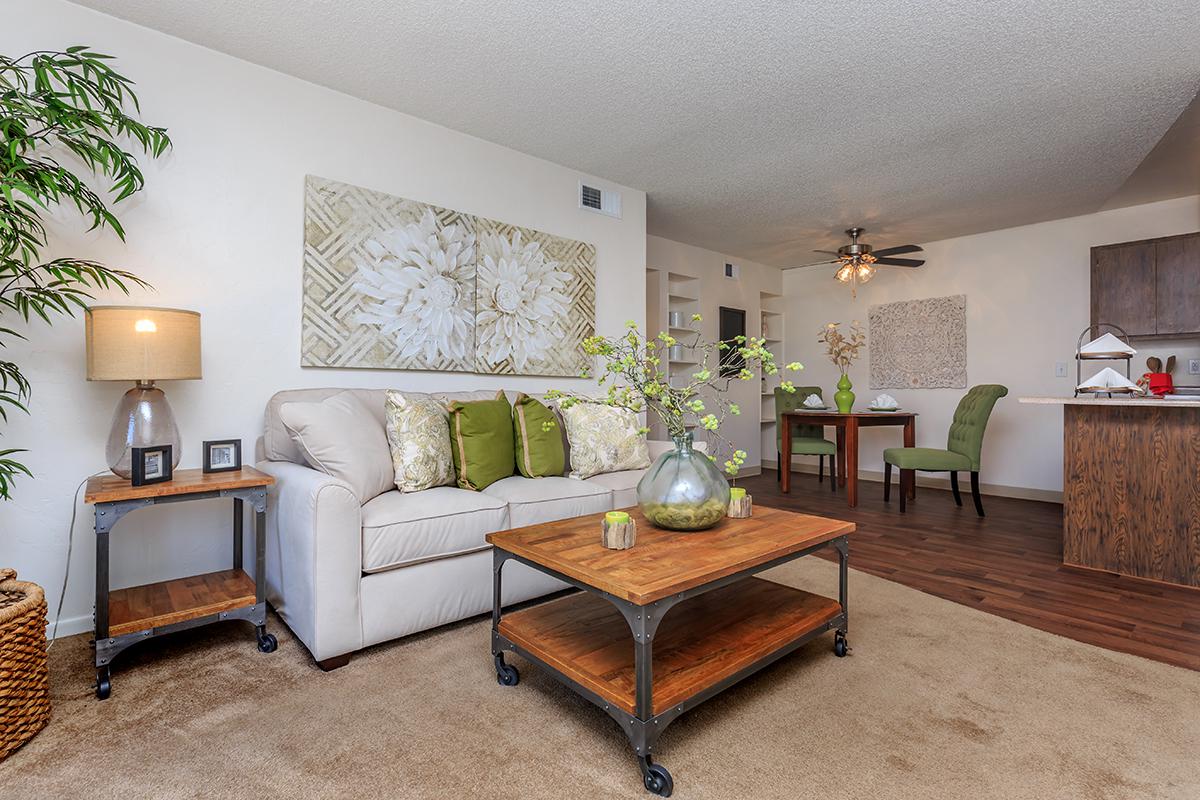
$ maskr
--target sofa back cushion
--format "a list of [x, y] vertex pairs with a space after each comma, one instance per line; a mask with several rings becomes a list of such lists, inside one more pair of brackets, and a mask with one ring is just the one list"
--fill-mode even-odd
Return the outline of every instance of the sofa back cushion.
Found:
[[515, 462], [512, 417], [512, 409], [503, 391], [495, 392], [494, 399], [468, 401], [454, 400], [448, 404], [451, 446], [458, 487], [465, 489], [481, 490], [496, 481], [515, 474]]
[[[263, 441], [263, 458], [272, 461], [286, 461], [302, 465], [307, 463], [282, 421], [279, 412], [282, 405], [288, 402], [319, 402], [342, 392], [349, 392], [361, 400], [371, 411], [382, 426], [386, 424], [385, 408], [387, 389], [373, 389], [325, 387], [321, 388], [283, 390], [273, 395], [269, 401], [265, 413], [265, 423]], [[475, 391], [451, 392], [429, 394], [444, 406], [455, 399], [465, 401], [495, 398], [495, 390]]]
[[292, 401], [281, 404], [279, 411], [281, 421], [309, 466], [348, 483], [361, 504], [394, 487], [394, 473], [384, 426], [361, 399], [351, 391], [344, 391], [320, 401]]

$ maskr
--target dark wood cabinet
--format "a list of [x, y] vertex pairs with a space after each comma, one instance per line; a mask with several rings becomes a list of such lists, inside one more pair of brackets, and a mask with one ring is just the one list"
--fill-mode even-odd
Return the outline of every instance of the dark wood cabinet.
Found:
[[1183, 235], [1094, 247], [1091, 251], [1091, 321], [1093, 325], [1103, 322], [1118, 325], [1131, 336], [1200, 335], [1200, 232]]
[[1200, 330], [1200, 234], [1156, 242], [1157, 334], [1193, 333]]

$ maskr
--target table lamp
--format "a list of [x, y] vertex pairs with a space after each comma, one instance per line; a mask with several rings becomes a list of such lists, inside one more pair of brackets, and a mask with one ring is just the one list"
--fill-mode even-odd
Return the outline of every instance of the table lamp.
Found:
[[172, 468], [177, 467], [182, 455], [179, 429], [164, 393], [155, 386], [155, 381], [201, 379], [200, 313], [186, 310], [130, 306], [96, 306], [87, 309], [85, 316], [87, 375], [89, 381], [134, 381], [136, 385], [124, 394], [115, 411], [106, 449], [107, 463], [114, 474], [129, 479], [132, 473], [131, 448], [172, 444]]

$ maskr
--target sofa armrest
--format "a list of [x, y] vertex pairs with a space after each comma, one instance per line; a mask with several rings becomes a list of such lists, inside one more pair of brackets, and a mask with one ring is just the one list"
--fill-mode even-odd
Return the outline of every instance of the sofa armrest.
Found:
[[267, 588], [269, 601], [318, 661], [361, 649], [363, 642], [360, 603], [362, 564], [361, 507], [349, 484], [310, 468], [285, 461], [261, 461], [255, 466], [276, 479], [268, 505]]

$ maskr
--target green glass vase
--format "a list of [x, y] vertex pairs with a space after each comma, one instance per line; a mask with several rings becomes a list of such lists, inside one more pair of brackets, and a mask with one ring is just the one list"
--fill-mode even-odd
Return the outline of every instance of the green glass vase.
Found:
[[839, 413], [847, 414], [851, 412], [855, 399], [855, 394], [851, 391], [852, 384], [847, 374], [843, 373], [837, 384], [838, 391], [834, 393], [834, 400]]

